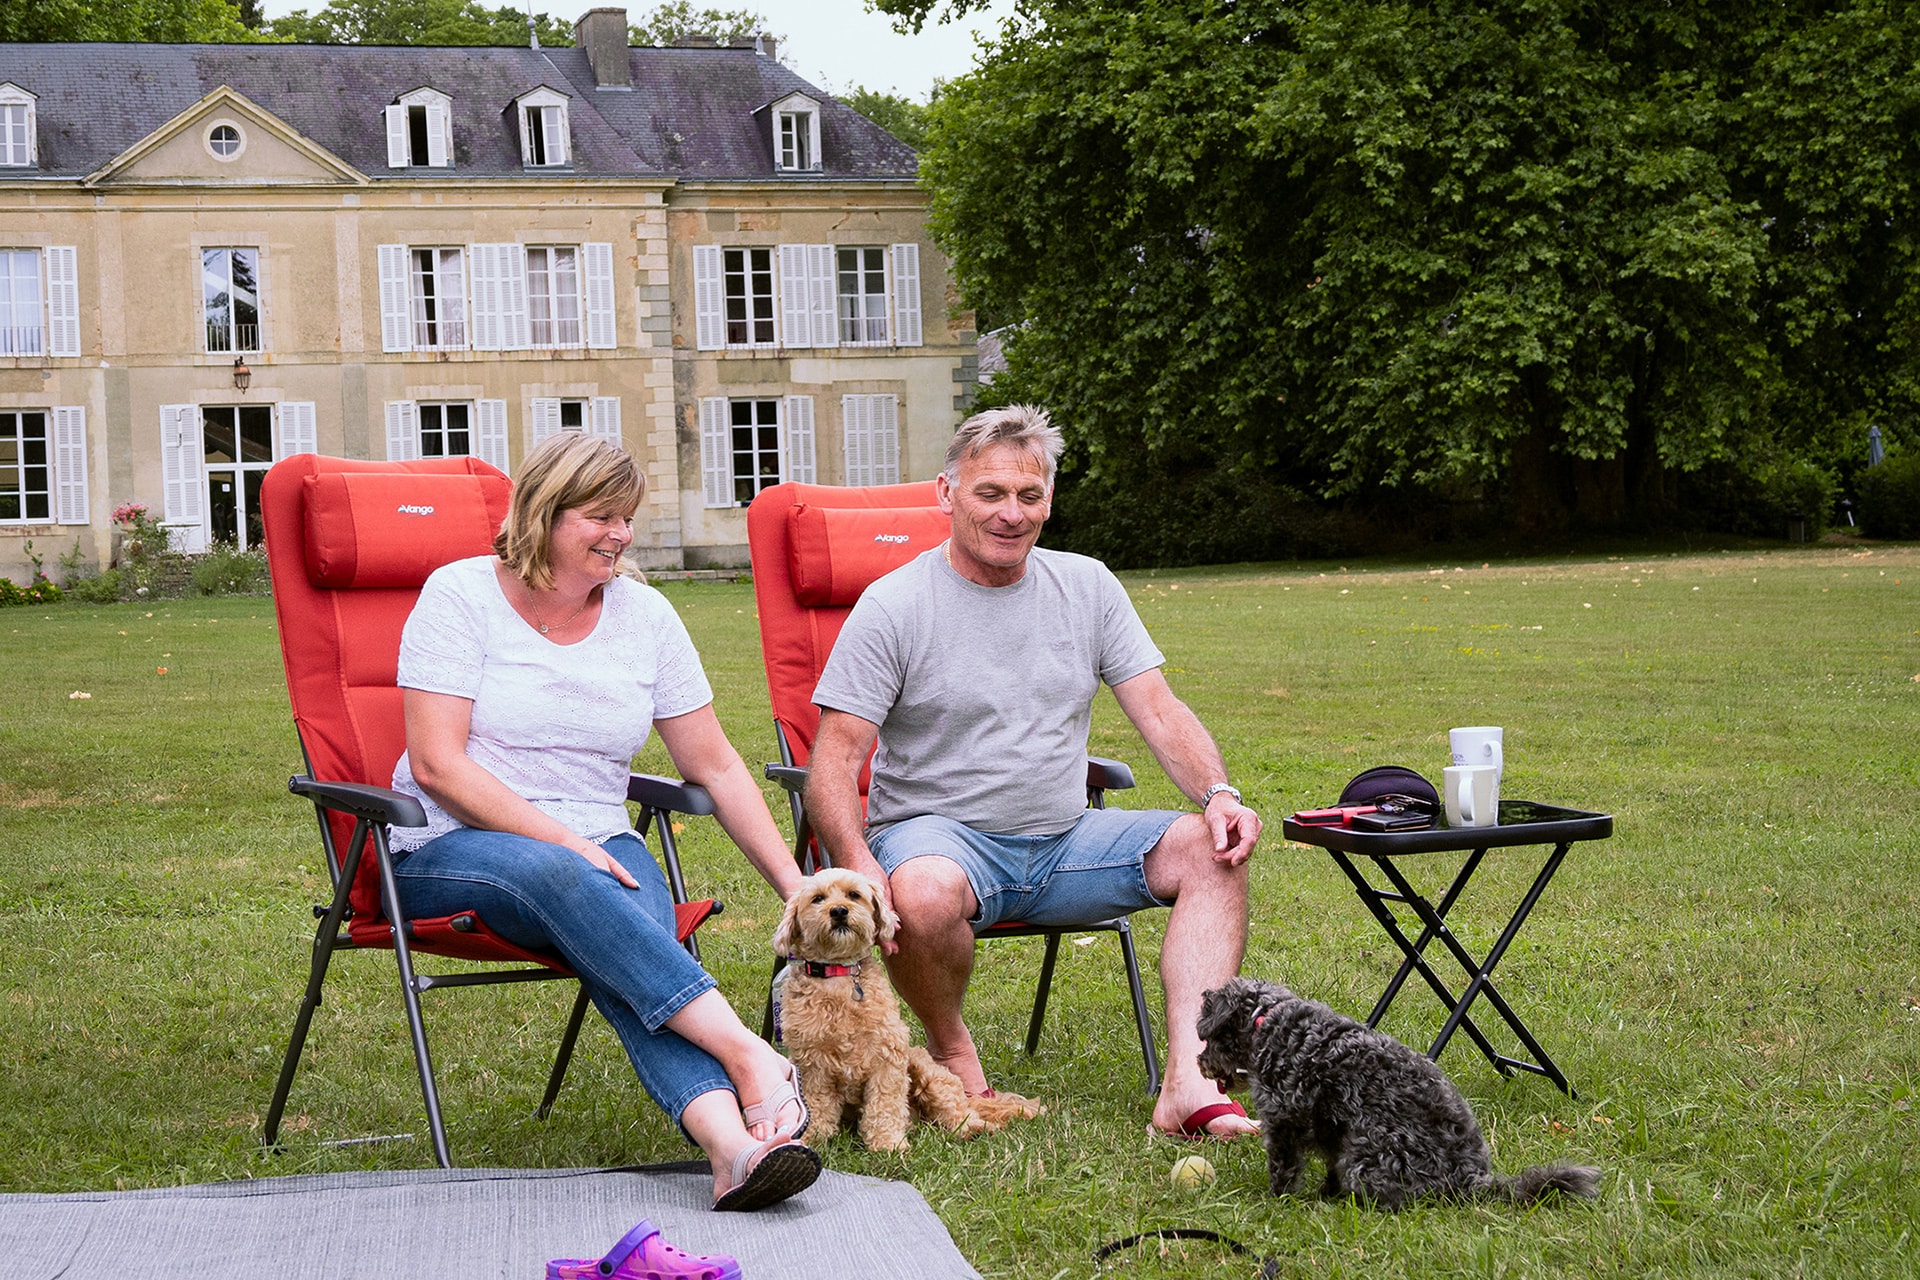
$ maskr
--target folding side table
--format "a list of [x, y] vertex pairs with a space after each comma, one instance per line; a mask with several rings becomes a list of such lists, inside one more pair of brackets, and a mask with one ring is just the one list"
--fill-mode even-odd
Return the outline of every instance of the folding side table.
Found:
[[[1417, 972], [1450, 1012], [1427, 1056], [1436, 1062], [1457, 1029], [1463, 1029], [1497, 1070], [1509, 1076], [1517, 1069], [1545, 1076], [1571, 1097], [1575, 1095], [1564, 1076], [1493, 983], [1492, 974], [1574, 843], [1607, 838], [1613, 832], [1611, 815], [1516, 800], [1500, 801], [1497, 825], [1486, 827], [1438, 827], [1396, 832], [1374, 832], [1333, 825], [1300, 824], [1289, 817], [1282, 822], [1286, 839], [1325, 849], [1353, 883], [1357, 894], [1406, 957], [1367, 1019], [1367, 1026], [1377, 1028], [1410, 974]], [[1445, 923], [1490, 848], [1549, 845], [1554, 847], [1485, 960], [1476, 960]], [[1466, 859], [1437, 903], [1416, 889], [1395, 861], [1414, 854], [1466, 852]], [[1482, 995], [1532, 1055], [1531, 1060], [1500, 1054], [1470, 1015], [1470, 1006]], [[1424, 952], [1437, 939], [1469, 975], [1465, 990], [1457, 998], [1428, 962]], [[1417, 939], [1410, 939], [1392, 909], [1392, 902], [1410, 907], [1422, 926]], [[1359, 860], [1369, 860], [1387, 880], [1389, 887], [1376, 887]]]

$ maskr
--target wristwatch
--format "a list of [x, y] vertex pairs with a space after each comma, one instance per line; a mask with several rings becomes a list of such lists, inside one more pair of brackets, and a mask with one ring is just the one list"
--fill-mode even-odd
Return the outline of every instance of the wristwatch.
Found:
[[1229, 794], [1236, 803], [1242, 803], [1242, 797], [1240, 791], [1229, 783], [1225, 782], [1218, 782], [1209, 786], [1203, 794], [1202, 803], [1203, 810], [1210, 804], [1211, 800], [1216, 794], [1223, 793]]

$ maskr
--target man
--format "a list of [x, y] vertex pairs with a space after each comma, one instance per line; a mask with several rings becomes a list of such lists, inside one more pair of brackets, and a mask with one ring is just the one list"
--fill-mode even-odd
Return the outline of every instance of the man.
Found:
[[[1202, 993], [1238, 972], [1247, 926], [1247, 864], [1262, 822], [1231, 787], [1218, 747], [1192, 712], [1171, 691], [1160, 669], [1163, 662], [1118, 580], [1097, 560], [1034, 548], [1047, 515], [1062, 438], [1038, 408], [1016, 406], [975, 415], [959, 427], [935, 486], [938, 503], [951, 517], [951, 539], [870, 586], [848, 618], [813, 696], [823, 713], [806, 791], [809, 815], [834, 864], [864, 872], [884, 886], [903, 924], [887, 962], [895, 985], [926, 1027], [930, 1050], [976, 1095], [990, 1087], [961, 1013], [977, 934], [1003, 918], [1074, 925], [1151, 907], [1172, 906], [1159, 965], [1167, 1004], [1169, 1061], [1152, 1124], [1162, 1131], [1229, 1139], [1255, 1128], [1198, 1070], [1197, 1019]], [[1092, 699], [1104, 681], [1170, 778], [1202, 811], [1194, 813], [1085, 808], [1086, 749]], [[857, 777], [877, 737], [866, 827], [862, 823]]]

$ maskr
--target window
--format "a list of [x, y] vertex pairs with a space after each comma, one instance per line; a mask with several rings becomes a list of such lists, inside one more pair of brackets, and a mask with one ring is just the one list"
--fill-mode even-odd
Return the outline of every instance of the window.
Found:
[[41, 291], [41, 256], [38, 250], [0, 250], [0, 356], [34, 356], [46, 354]]
[[760, 491], [784, 480], [814, 482], [813, 400], [807, 396], [737, 398], [711, 397], [700, 401], [701, 455], [704, 505], [711, 508], [747, 506]]
[[451, 167], [453, 159], [450, 97], [435, 90], [422, 88], [407, 94], [385, 109], [389, 168]]
[[[242, 548], [259, 547], [263, 539], [259, 495], [262, 480], [276, 459], [316, 451], [314, 402], [282, 402], [277, 405], [176, 404], [160, 406], [164, 523], [168, 526], [171, 549], [189, 553], [204, 552], [211, 541], [227, 542]], [[55, 411], [56, 452], [64, 458], [59, 419], [60, 410]]]
[[259, 546], [263, 538], [259, 500], [261, 481], [274, 462], [273, 411], [270, 405], [221, 406], [208, 404], [201, 409], [202, 446], [207, 492], [207, 533], [213, 541], [230, 543], [242, 549]]
[[744, 248], [724, 250], [725, 343], [729, 346], [770, 346], [775, 342], [772, 250], [768, 248]]
[[80, 355], [77, 253], [75, 246], [50, 246], [44, 249], [0, 249], [0, 357], [76, 357]]
[[850, 486], [867, 486], [899, 483], [898, 398], [892, 393], [842, 396], [845, 473], [844, 483]]
[[209, 353], [260, 352], [259, 325], [258, 250], [250, 248], [215, 248], [202, 250], [203, 307], [206, 332], [206, 349]]
[[819, 118], [819, 104], [805, 94], [791, 94], [772, 105], [773, 141], [777, 171], [817, 171], [821, 168]]
[[48, 415], [43, 411], [0, 411], [0, 522], [49, 521], [52, 497]]
[[228, 160], [236, 158], [244, 148], [244, 139], [239, 129], [230, 123], [222, 123], [214, 126], [207, 135], [207, 148], [217, 159]]
[[839, 341], [850, 344], [884, 344], [887, 340], [887, 292], [885, 250], [879, 247], [842, 248], [837, 251], [837, 285]]
[[518, 114], [520, 122], [523, 164], [529, 167], [560, 167], [570, 164], [567, 97], [551, 89], [542, 88], [518, 99]]
[[531, 345], [535, 347], [579, 347], [582, 343], [580, 272], [577, 247], [539, 246], [526, 248], [527, 299]]
[[0, 167], [27, 167], [35, 164], [35, 96], [12, 83], [0, 84]]
[[440, 457], [476, 456], [505, 472], [508, 466], [506, 401], [485, 399], [476, 401], [435, 402], [389, 401], [386, 406], [387, 452], [388, 460], [398, 461]]
[[412, 348], [429, 350], [467, 347], [466, 315], [462, 248], [415, 248], [410, 255]]
[[563, 431], [584, 431], [623, 447], [620, 398], [595, 396], [591, 398], [554, 398], [534, 397], [529, 402], [529, 427], [528, 450], [535, 448], [550, 437]]

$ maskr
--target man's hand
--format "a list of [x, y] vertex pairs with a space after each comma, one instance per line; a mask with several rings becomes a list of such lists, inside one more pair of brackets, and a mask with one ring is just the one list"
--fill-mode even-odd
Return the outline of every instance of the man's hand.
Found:
[[1244, 863], [1250, 856], [1262, 832], [1262, 823], [1257, 813], [1234, 799], [1231, 794], [1222, 791], [1216, 793], [1204, 810], [1203, 815], [1213, 839], [1215, 860], [1234, 866]]

